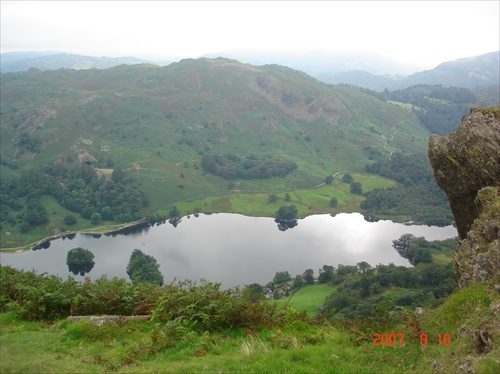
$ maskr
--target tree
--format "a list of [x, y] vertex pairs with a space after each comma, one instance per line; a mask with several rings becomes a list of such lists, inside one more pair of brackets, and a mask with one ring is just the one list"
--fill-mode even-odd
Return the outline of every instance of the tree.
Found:
[[273, 203], [277, 201], [278, 200], [278, 196], [276, 194], [272, 194], [268, 196], [268, 201], [269, 203]]
[[19, 229], [21, 233], [26, 233], [30, 228], [30, 223], [25, 220], [23, 220], [19, 225]]
[[169, 212], [169, 216], [172, 217], [178, 217], [180, 216], [180, 212], [176, 206], [173, 206]]
[[117, 168], [113, 170], [111, 177], [112, 180], [116, 183], [121, 182], [125, 175], [123, 168]]
[[275, 218], [279, 220], [293, 220], [297, 218], [298, 212], [297, 207], [296, 209], [295, 205], [291, 205], [289, 206], [281, 206], [275, 214]]
[[273, 279], [273, 283], [276, 284], [281, 284], [289, 281], [292, 279], [291, 276], [288, 271], [283, 271], [281, 272], [276, 272], [275, 276]]
[[432, 255], [430, 251], [430, 250], [423, 248], [415, 248], [413, 252], [413, 264], [411, 260], [410, 262], [414, 265], [421, 262], [424, 263], [431, 263], [432, 261]]
[[93, 215], [94, 209], [91, 207], [87, 206], [81, 210], [81, 214], [83, 218], [90, 219], [91, 219], [92, 213]]
[[332, 175], [329, 175], [325, 177], [324, 183], [326, 184], [330, 184], [332, 183], [334, 179]]
[[432, 255], [430, 251], [427, 247], [429, 246], [429, 242], [422, 237], [418, 238], [410, 234], [404, 234], [397, 240], [393, 240], [393, 248], [399, 253], [401, 257], [406, 258], [413, 266], [421, 262], [430, 263], [432, 262]]
[[286, 193], [284, 197], [284, 201], [288, 202], [291, 201], [291, 195], [288, 193]]
[[159, 270], [159, 265], [154, 257], [147, 255], [138, 249], [134, 249], [131, 255], [129, 262], [127, 266], [127, 273], [134, 284], [135, 283], [139, 283], [146, 282], [159, 285], [163, 285], [163, 276]]
[[275, 214], [275, 221], [278, 225], [278, 229], [281, 231], [285, 231], [294, 227], [298, 224], [296, 219], [298, 212], [297, 208], [293, 205], [288, 206], [281, 206]]
[[370, 295], [372, 295], [376, 294], [381, 293], [382, 289], [382, 288], [378, 282], [375, 282], [369, 286], [369, 291]]
[[332, 207], [334, 207], [338, 205], [338, 201], [336, 197], [332, 197], [329, 202], [329, 206]]
[[252, 301], [256, 301], [263, 297], [262, 296], [264, 291], [264, 290], [263, 286], [257, 283], [253, 283], [251, 284], [246, 286], [246, 290], [249, 292], [249, 296]]
[[357, 266], [361, 274], [366, 274], [372, 267], [371, 265], [364, 261], [357, 263]]
[[297, 274], [293, 280], [293, 288], [298, 289], [302, 288], [304, 286], [304, 282], [302, 276]]
[[329, 282], [332, 278], [335, 270], [333, 266], [327, 265], [323, 265], [323, 266], [320, 270], [319, 268], [318, 282], [321, 283], [325, 283]]
[[397, 251], [400, 256], [404, 258], [408, 258], [409, 254], [409, 250], [411, 246], [416, 240], [417, 239], [414, 235], [407, 233], [408, 234], [403, 234], [399, 239], [395, 240], [393, 240], [393, 248]]
[[72, 225], [77, 223], [77, 222], [76, 218], [72, 215], [66, 215], [64, 219], [64, 223], [67, 225]]
[[101, 209], [100, 213], [103, 220], [111, 220], [113, 219], [112, 212], [111, 208], [108, 206], [106, 206]]
[[79, 247], [72, 249], [68, 251], [66, 261], [69, 271], [76, 275], [79, 273], [82, 276], [90, 272], [93, 268], [95, 263], [94, 261], [94, 256], [92, 252], [86, 249]]
[[313, 269], [307, 269], [302, 275], [305, 285], [313, 285], [314, 283], [314, 273]]
[[350, 185], [350, 192], [354, 194], [361, 195], [362, 195], [362, 184], [359, 182], [352, 182]]
[[352, 183], [354, 180], [350, 173], [345, 173], [342, 178], [342, 182], [347, 183]]
[[102, 219], [101, 214], [97, 212], [94, 212], [92, 215], [90, 220], [93, 225], [97, 225], [97, 224], [101, 223]]

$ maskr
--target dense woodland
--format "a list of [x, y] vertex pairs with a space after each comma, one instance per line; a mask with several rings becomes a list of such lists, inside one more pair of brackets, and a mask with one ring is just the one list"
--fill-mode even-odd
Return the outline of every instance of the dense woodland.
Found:
[[383, 93], [384, 99], [411, 104], [413, 105], [412, 110], [416, 115], [424, 126], [428, 128], [431, 133], [442, 134], [455, 131], [461, 121], [461, 117], [468, 112], [477, 101], [476, 95], [470, 90], [466, 88], [456, 87], [448, 87], [425, 85], [419, 85], [399, 90], [391, 91], [386, 89]]
[[422, 155], [404, 155], [396, 152], [390, 159], [378, 161], [372, 164], [366, 165], [365, 170], [399, 182], [399, 186], [382, 189], [375, 189], [365, 194], [366, 200], [359, 205], [370, 217], [375, 218], [382, 216], [409, 216], [413, 221], [430, 225], [443, 226], [453, 224], [454, 220], [446, 195], [435, 182], [433, 171], [426, 156]]
[[[449, 262], [444, 264], [433, 262], [432, 254], [450, 256], [455, 250], [457, 243], [456, 239], [429, 242], [423, 238], [417, 238], [410, 234], [405, 234], [400, 238], [393, 241], [393, 247], [403, 257], [409, 259], [413, 265], [420, 265], [413, 267], [397, 266], [392, 263], [388, 265], [379, 264], [374, 267], [363, 261], [355, 265], [324, 265], [319, 270], [317, 276], [317, 282], [321, 284], [331, 284], [334, 291], [328, 296], [318, 312], [325, 317], [340, 320], [357, 320], [361, 321], [368, 318], [377, 319], [383, 314], [387, 314], [399, 307], [421, 307], [438, 305], [444, 297], [452, 293], [456, 286], [454, 276], [453, 265]], [[314, 269], [308, 269], [302, 274], [294, 278], [286, 271], [277, 272], [273, 280], [260, 289], [266, 288], [273, 292], [273, 298], [278, 299], [292, 294], [303, 286], [315, 283]], [[251, 286], [252, 290], [259, 289], [255, 284]]]
[[[21, 232], [26, 232], [33, 227], [47, 222], [47, 211], [39, 199], [44, 195], [50, 196], [56, 199], [59, 204], [82, 218], [91, 220], [92, 224], [98, 224], [103, 220], [126, 222], [142, 218], [140, 212], [147, 204], [144, 194], [136, 187], [134, 182], [123, 169], [115, 168], [109, 178], [103, 175], [99, 176], [95, 168], [91, 165], [53, 164], [36, 169], [21, 171], [21, 177], [0, 183], [1, 204], [0, 211], [0, 224], [19, 228]], [[65, 218], [65, 224], [69, 226], [78, 220], [75, 216], [70, 215]]]
[[204, 154], [202, 158], [201, 163], [203, 170], [226, 179], [234, 179], [238, 178], [245, 179], [258, 179], [276, 177], [283, 177], [292, 171], [297, 168], [297, 164], [287, 158], [282, 157], [262, 156], [257, 156], [253, 154], [243, 157], [232, 154], [226, 153], [224, 154]]

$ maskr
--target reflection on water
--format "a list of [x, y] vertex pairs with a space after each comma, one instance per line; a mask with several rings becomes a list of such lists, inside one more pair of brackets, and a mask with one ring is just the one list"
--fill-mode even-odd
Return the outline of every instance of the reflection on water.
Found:
[[68, 269], [74, 275], [78, 275], [83, 276], [88, 273], [92, 270], [95, 264], [94, 260], [93, 262], [81, 264], [67, 263]]
[[90, 251], [86, 249], [82, 248], [75, 248], [68, 251], [66, 259], [66, 263], [69, 271], [75, 275], [80, 274], [81, 277], [88, 273], [92, 270], [95, 264], [94, 259], [94, 254]]
[[[95, 256], [95, 265], [89, 277], [95, 279], [105, 274], [109, 277], [117, 276], [128, 279], [126, 268], [132, 251], [137, 248], [157, 259], [166, 284], [175, 279], [186, 279], [197, 280], [202, 278], [214, 282], [221, 282], [225, 288], [241, 284], [268, 283], [278, 271], [289, 271], [291, 275], [301, 274], [308, 268], [314, 269], [316, 277], [322, 265], [355, 265], [363, 260], [372, 265], [393, 263], [397, 265], [411, 266], [408, 261], [400, 257], [392, 247], [392, 241], [406, 233], [432, 240], [456, 237], [456, 228], [450, 227], [407, 226], [389, 221], [367, 222], [360, 213], [347, 214], [310, 216], [298, 221], [298, 225], [291, 230], [283, 232], [276, 229], [276, 224], [272, 218], [249, 217], [233, 214], [201, 215], [197, 218], [183, 219], [182, 224], [174, 226], [170, 224], [146, 225], [125, 230], [121, 234], [114, 233], [95, 238], [90, 235], [77, 234], [52, 241], [48, 249], [14, 254], [0, 254], [0, 264], [25, 269], [56, 274], [64, 278], [71, 275], [65, 262], [67, 253], [71, 248], [80, 247], [91, 250]], [[76, 279], [84, 279], [77, 274]]]
[[298, 220], [296, 219], [287, 220], [283, 219], [275, 219], [275, 222], [279, 225], [277, 225], [279, 230], [281, 231], [285, 231], [289, 229], [291, 229], [297, 226], [298, 224]]

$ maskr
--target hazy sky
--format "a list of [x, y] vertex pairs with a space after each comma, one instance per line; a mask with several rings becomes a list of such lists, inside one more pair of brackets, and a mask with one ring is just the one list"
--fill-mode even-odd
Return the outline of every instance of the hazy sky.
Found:
[[15, 1], [1, 0], [1, 51], [54, 50], [96, 56], [133, 56], [158, 59], [176, 59], [237, 50], [266, 52], [270, 55], [283, 52], [306, 53], [313, 50], [352, 51], [377, 52], [402, 62], [433, 69], [440, 62], [500, 50], [500, 1], [390, 1], [386, 2], [372, 1], [275, 1], [152, 1], [55, 1]]

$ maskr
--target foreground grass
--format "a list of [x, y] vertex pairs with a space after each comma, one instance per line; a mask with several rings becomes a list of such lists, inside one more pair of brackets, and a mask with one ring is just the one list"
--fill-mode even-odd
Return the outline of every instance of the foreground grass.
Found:
[[[369, 327], [358, 324], [322, 321], [314, 322], [294, 321], [281, 328], [253, 330], [247, 328], [229, 329], [210, 332], [200, 332], [184, 329], [182, 334], [176, 334], [171, 325], [147, 322], [97, 327], [86, 321], [71, 323], [67, 320], [52, 322], [22, 322], [11, 312], [0, 314], [0, 373], [43, 373], [47, 372], [96, 373], [109, 372], [132, 373], [203, 373], [207, 372], [228, 373], [253, 373], [288, 372], [295, 373], [431, 373], [443, 372], [498, 373], [500, 369], [500, 350], [497, 343], [500, 338], [500, 324], [498, 317], [499, 293], [483, 283], [456, 292], [435, 309], [426, 309], [420, 317], [408, 309], [402, 309], [391, 328], [377, 323]], [[373, 346], [373, 337], [375, 333], [402, 334], [404, 338], [402, 344], [380, 346]], [[449, 333], [449, 340], [445, 342], [438, 337]], [[420, 334], [427, 334], [424, 345]], [[481, 335], [487, 343], [478, 340]]]
[[311, 373], [325, 372], [348, 373], [399, 372], [413, 363], [418, 354], [413, 347], [406, 346], [396, 349], [372, 350], [372, 344], [357, 333], [329, 325], [313, 326], [303, 323], [296, 323], [281, 329], [254, 331], [241, 329], [216, 333], [185, 334], [175, 346], [170, 346], [168, 342], [158, 341], [162, 327], [150, 323], [132, 323], [121, 326], [98, 327], [83, 321], [72, 324], [66, 321], [50, 324], [20, 322], [7, 313], [2, 318], [2, 331], [1, 342], [2, 352], [1, 373], [46, 372], [98, 373], [110, 371], [117, 372], [160, 372], [164, 373], [209, 372], [236, 372], [247, 373], [288, 372]]

